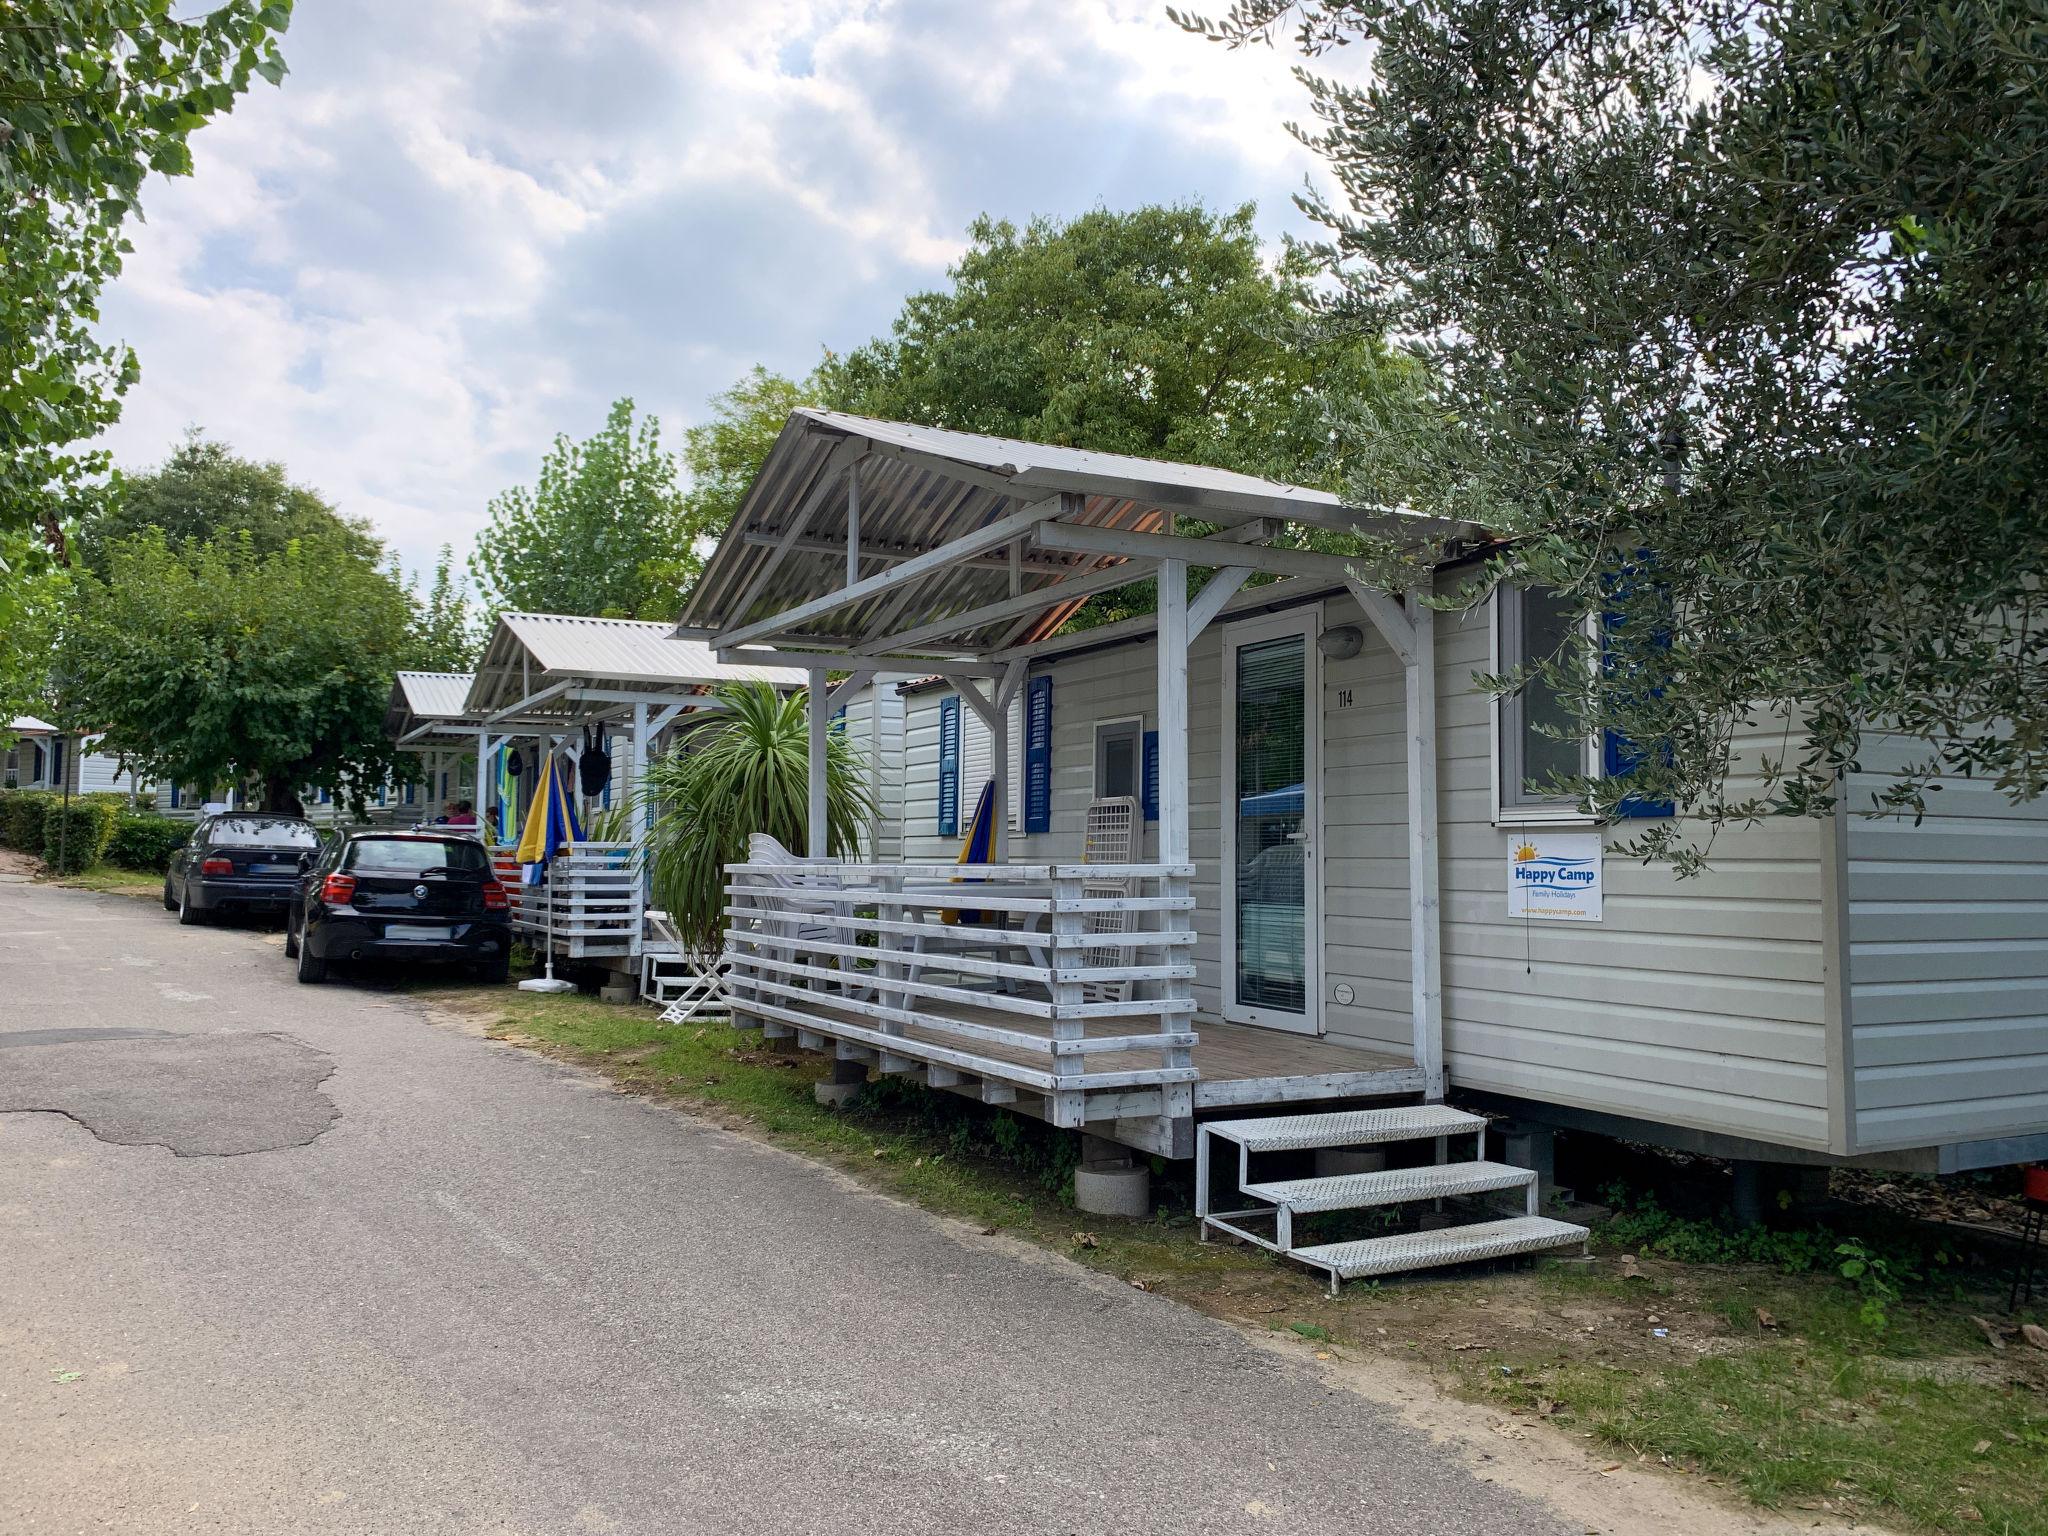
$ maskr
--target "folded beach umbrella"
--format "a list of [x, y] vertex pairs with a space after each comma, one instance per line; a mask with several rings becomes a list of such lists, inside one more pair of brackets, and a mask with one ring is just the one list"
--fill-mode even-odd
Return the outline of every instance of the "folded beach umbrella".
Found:
[[[963, 864], [986, 864], [993, 861], [995, 820], [995, 782], [990, 780], [985, 782], [957, 862]], [[948, 923], [981, 924], [985, 914], [979, 910], [969, 909], [958, 911], [947, 910], [941, 913], [942, 921]]]
[[559, 757], [549, 753], [540, 766], [534, 797], [516, 854], [517, 861], [524, 867], [523, 882], [531, 886], [544, 882], [549, 861], [569, 845], [584, 838], [576, 812], [571, 776]]

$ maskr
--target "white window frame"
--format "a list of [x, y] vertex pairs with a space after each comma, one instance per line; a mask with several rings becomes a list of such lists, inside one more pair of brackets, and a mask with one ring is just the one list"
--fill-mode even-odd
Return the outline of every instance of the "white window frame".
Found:
[[[1576, 801], [1557, 799], [1538, 805], [1507, 805], [1504, 781], [1504, 740], [1510, 725], [1510, 714], [1519, 701], [1496, 695], [1491, 699], [1489, 788], [1492, 824], [1496, 826], [1596, 827], [1600, 819], [1584, 812]], [[1496, 587], [1488, 603], [1489, 625], [1489, 671], [1496, 676], [1507, 670], [1503, 655], [1504, 603], [1519, 599], [1520, 589], [1503, 584]], [[1590, 777], [1602, 776], [1603, 759], [1597, 734], [1589, 734], [1582, 744], [1583, 772]], [[1589, 636], [1595, 620], [1586, 621]]]
[[[1220, 1012], [1227, 1022], [1249, 1024], [1285, 1033], [1320, 1036], [1325, 1033], [1324, 999], [1323, 913], [1325, 905], [1323, 838], [1324, 749], [1323, 668], [1317, 642], [1323, 620], [1320, 604], [1238, 622], [1222, 628], [1221, 728], [1218, 733], [1220, 752]], [[1238, 802], [1235, 726], [1238, 648], [1299, 634], [1304, 648], [1304, 1012], [1298, 1015], [1237, 1002], [1237, 819], [1229, 809]]]
[[1101, 747], [1103, 730], [1108, 728], [1131, 727], [1135, 738], [1133, 770], [1134, 778], [1131, 798], [1143, 805], [1145, 716], [1138, 714], [1102, 718], [1092, 722], [1090, 737], [1091, 754], [1090, 771], [1091, 801], [1105, 798], [1101, 777], [1102, 761]]

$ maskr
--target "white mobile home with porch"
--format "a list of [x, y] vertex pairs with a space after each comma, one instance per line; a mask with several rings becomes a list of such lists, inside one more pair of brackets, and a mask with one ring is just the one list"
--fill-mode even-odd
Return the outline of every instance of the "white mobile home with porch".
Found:
[[[679, 632], [736, 661], [840, 672], [908, 672], [900, 759], [881, 762], [903, 809], [867, 864], [809, 874], [848, 913], [764, 866], [736, 872], [732, 957], [739, 1007], [772, 1031], [1170, 1156], [1189, 1155], [1197, 1118], [1254, 1105], [1327, 1107], [1380, 1095], [1455, 1096], [1546, 1124], [1607, 1130], [1745, 1159], [1951, 1170], [2048, 1156], [2048, 814], [1971, 783], [1946, 785], [1922, 825], [1843, 814], [1721, 834], [1708, 872], [1690, 881], [1607, 853], [1625, 835], [1523, 791], [1562, 744], [1538, 730], [1542, 700], [1497, 703], [1473, 686], [1553, 623], [1540, 594], [1506, 594], [1479, 611], [1439, 614], [1361, 585], [1338, 560], [1273, 545], [1286, 524], [1400, 533], [1406, 519], [1357, 513], [1324, 494], [1215, 471], [800, 410], [794, 414], [696, 591]], [[987, 909], [1019, 932], [976, 946], [949, 878], [984, 778], [999, 786]], [[1082, 597], [1147, 576], [1160, 581], [1160, 613], [1074, 635], [1057, 632]], [[1144, 829], [1113, 869], [1086, 859], [1090, 806], [1136, 800]], [[861, 966], [853, 923], [880, 929], [880, 968]], [[801, 908], [820, 933], [777, 949]], [[1176, 516], [1223, 528], [1203, 540], [1174, 534]], [[1185, 598], [1190, 565], [1218, 573]]]

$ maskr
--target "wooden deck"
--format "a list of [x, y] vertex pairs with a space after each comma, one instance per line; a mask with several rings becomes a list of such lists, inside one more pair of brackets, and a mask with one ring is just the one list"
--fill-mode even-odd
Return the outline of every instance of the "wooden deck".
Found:
[[[1192, 866], [858, 865], [767, 862], [732, 866], [725, 955], [735, 1022], [894, 1073], [1172, 1158], [1192, 1156], [1196, 1113], [1421, 1094], [1426, 1076], [1408, 1056], [1333, 1044], [1313, 1037], [1200, 1019], [1192, 993], [1198, 937], [1190, 928]], [[940, 915], [971, 897], [983, 921], [949, 925]]]

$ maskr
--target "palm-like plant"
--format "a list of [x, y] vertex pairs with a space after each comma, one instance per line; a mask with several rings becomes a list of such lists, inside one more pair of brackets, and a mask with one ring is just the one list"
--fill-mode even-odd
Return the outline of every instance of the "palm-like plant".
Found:
[[[725, 864], [745, 861], [749, 834], [765, 832], [795, 851], [805, 848], [808, 835], [809, 744], [807, 699], [801, 693], [783, 698], [766, 682], [724, 684], [714, 695], [723, 708], [690, 733], [683, 743], [650, 763], [643, 790], [653, 811], [645, 853], [654, 899], [668, 911], [685, 941], [709, 946], [723, 929]], [[842, 730], [828, 734], [826, 776], [829, 854], [843, 856], [857, 852], [859, 828], [875, 814], [865, 762]]]

